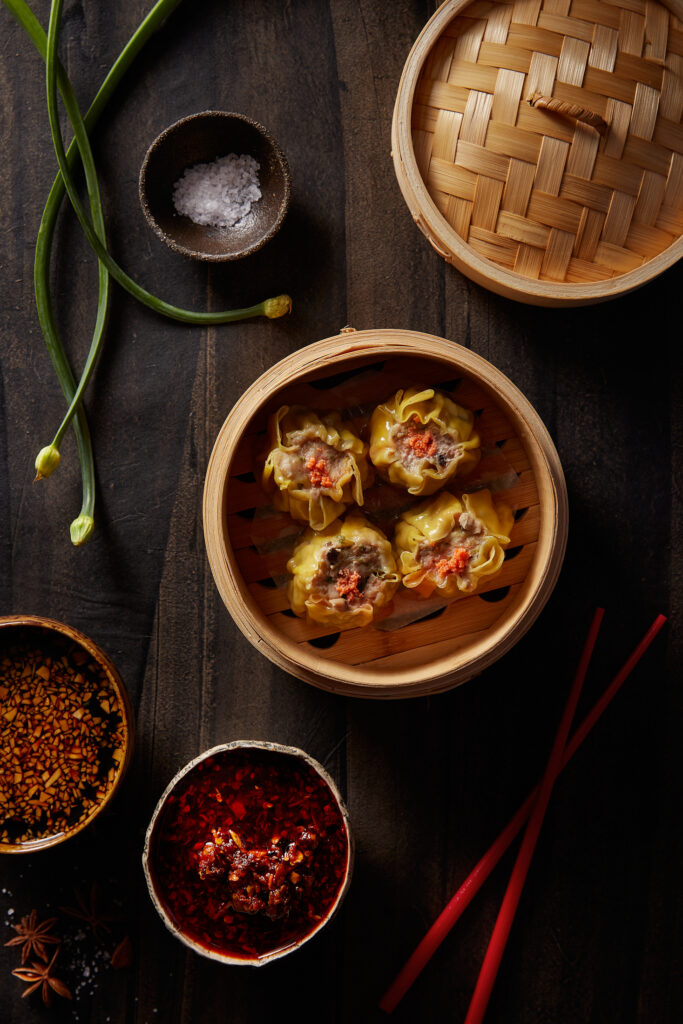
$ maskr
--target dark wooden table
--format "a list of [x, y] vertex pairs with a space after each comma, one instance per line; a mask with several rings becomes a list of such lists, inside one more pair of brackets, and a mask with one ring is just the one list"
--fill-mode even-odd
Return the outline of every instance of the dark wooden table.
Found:
[[[98, 459], [97, 532], [86, 548], [72, 548], [67, 529], [80, 504], [78, 461], [69, 436], [58, 475], [34, 486], [34, 453], [50, 439], [64, 408], [36, 319], [32, 282], [33, 249], [42, 206], [56, 168], [47, 130], [42, 63], [8, 12], [0, 8], [1, 144], [0, 612], [51, 615], [87, 632], [111, 654], [126, 682], [137, 712], [137, 753], [124, 789], [112, 813], [72, 844], [33, 857], [1, 858], [0, 941], [11, 938], [10, 923], [31, 910], [59, 914], [64, 979], [78, 991], [77, 1001], [50, 1010], [55, 1019], [104, 1022], [380, 1021], [377, 999], [423, 933], [541, 772], [593, 607], [602, 603], [607, 614], [579, 714], [587, 709], [660, 610], [670, 623], [556, 787], [487, 1016], [491, 1024], [666, 1024], [683, 1018], [681, 769], [681, 492], [680, 272], [672, 270], [637, 294], [597, 307], [566, 311], [522, 307], [472, 284], [438, 258], [412, 222], [393, 176], [389, 137], [393, 103], [403, 62], [434, 6], [424, 0], [254, 0], [249, 4], [210, 0], [182, 5], [125, 79], [94, 138], [112, 250], [138, 280], [159, 294], [198, 309], [244, 305], [286, 290], [295, 300], [291, 318], [200, 330], [162, 320], [115, 291], [108, 342], [86, 401]], [[424, 330], [470, 347], [508, 374], [538, 409], [558, 446], [569, 488], [571, 519], [567, 558], [558, 586], [538, 622], [512, 652], [478, 679], [437, 698], [387, 703], [343, 699], [316, 690], [277, 670], [240, 635], [218, 597], [204, 553], [200, 500], [207, 461], [221, 422], [244, 389], [277, 359], [346, 325]], [[337, 921], [300, 953], [260, 972], [220, 967], [189, 952], [166, 932], [148, 899], [140, 865], [142, 839], [151, 811], [171, 775], [197, 752], [233, 738], [262, 738], [301, 746], [326, 765], [345, 793], [358, 843], [353, 885]], [[206, 268], [174, 255], [147, 229], [137, 198], [137, 176], [146, 148], [160, 130], [181, 116], [206, 108], [243, 111], [268, 125], [291, 160], [293, 206], [281, 234], [260, 253], [232, 266]], [[513, 860], [509, 853], [394, 1015], [397, 1021], [462, 1021]], [[150, 2], [106, 3], [66, 3], [61, 52], [83, 107]], [[82, 366], [94, 316], [95, 264], [70, 212], [60, 219], [52, 282], [72, 363]], [[56, 909], [93, 884], [124, 916], [99, 945]], [[36, 994], [22, 1002], [15, 949], [0, 949], [0, 1019], [6, 1024], [48, 1019]], [[132, 967], [116, 972], [108, 962], [113, 945], [127, 932], [135, 948]], [[35, 12], [47, 24], [48, 0], [35, 0]]]

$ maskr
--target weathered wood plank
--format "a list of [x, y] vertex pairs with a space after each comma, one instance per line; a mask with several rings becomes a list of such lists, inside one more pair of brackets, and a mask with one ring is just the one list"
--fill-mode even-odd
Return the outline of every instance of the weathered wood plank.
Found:
[[[191, 1023], [230, 1016], [231, 1024], [278, 1019], [305, 1000], [321, 1020], [344, 1023], [379, 1020], [376, 1000], [430, 923], [519, 803], [542, 769], [592, 607], [600, 601], [608, 611], [580, 712], [585, 711], [658, 610], [681, 622], [681, 383], [679, 274], [674, 270], [639, 292], [603, 306], [566, 311], [525, 307], [487, 293], [441, 261], [415, 226], [398, 190], [389, 153], [392, 106], [403, 62], [435, 4], [421, 0], [207, 2], [181, 5], [123, 83], [94, 139], [112, 251], [145, 286], [195, 309], [243, 304], [286, 290], [295, 298], [292, 318], [203, 331], [160, 320], [115, 290], [108, 343], [87, 399], [98, 470], [97, 534], [85, 549], [72, 549], [67, 529], [81, 502], [75, 446], [69, 438], [57, 476], [33, 486], [32, 458], [54, 430], [65, 406], [43, 346], [33, 302], [32, 263], [40, 212], [55, 171], [45, 113], [43, 68], [7, 10], [0, 8], [0, 247], [0, 612], [48, 613], [86, 631], [111, 654], [125, 678], [138, 714], [138, 750], [128, 783], [111, 815], [73, 844], [27, 861], [7, 857], [0, 896], [0, 1004], [8, 1023], [29, 1024], [35, 1010], [11, 974], [15, 950], [3, 948], [11, 918], [73, 902], [72, 888], [97, 879], [125, 908], [136, 957], [132, 972], [101, 971], [75, 1004], [80, 1020]], [[568, 556], [557, 590], [532, 631], [483, 677], [440, 697], [393, 703], [345, 700], [304, 685], [271, 666], [234, 626], [214, 587], [202, 545], [201, 492], [210, 449], [224, 417], [243, 391], [273, 362], [349, 322], [356, 327], [408, 327], [451, 338], [489, 358], [519, 386], [546, 421], [564, 464], [572, 504]], [[674, 628], [654, 647], [557, 785], [487, 1017], [491, 1024], [609, 1024], [677, 1020], [683, 1016], [679, 955], [681, 908], [681, 644]], [[152, 807], [172, 773], [201, 748], [237, 737], [294, 742], [325, 763], [346, 794], [357, 840], [357, 872], [344, 909], [326, 934], [294, 957], [261, 972], [225, 970], [188, 952], [163, 929], [143, 889], [139, 864], [142, 836]], [[174, 255], [148, 231], [137, 200], [137, 176], [147, 145], [162, 128], [185, 114], [210, 107], [243, 111], [268, 125], [290, 159], [294, 185], [293, 208], [279, 236], [250, 260], [208, 269]], [[507, 857], [394, 1015], [399, 1020], [463, 1019], [512, 861]], [[83, 107], [149, 4], [146, 0], [106, 5], [67, 0], [61, 53]], [[60, 326], [75, 367], [85, 360], [94, 313], [95, 265], [71, 215], [64, 211], [57, 232], [52, 281]], [[275, 616], [285, 608], [282, 591], [269, 591]], [[50, 4], [35, 0], [34, 12], [45, 25]], [[515, 467], [524, 454], [512, 446], [505, 453]]]

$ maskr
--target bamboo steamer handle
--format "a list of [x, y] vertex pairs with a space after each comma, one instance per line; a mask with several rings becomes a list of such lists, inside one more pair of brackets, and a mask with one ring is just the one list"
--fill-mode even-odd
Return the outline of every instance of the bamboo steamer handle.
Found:
[[535, 91], [528, 99], [530, 106], [548, 111], [589, 125], [603, 135], [606, 130], [607, 124], [604, 118], [599, 114], [581, 106], [547, 96]]

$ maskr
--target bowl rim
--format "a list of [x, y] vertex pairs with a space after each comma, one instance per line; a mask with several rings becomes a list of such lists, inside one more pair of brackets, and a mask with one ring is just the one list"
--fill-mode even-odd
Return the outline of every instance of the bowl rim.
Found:
[[85, 633], [65, 623], [51, 618], [34, 615], [17, 614], [0, 617], [0, 640], [4, 629], [18, 627], [40, 628], [54, 632], [80, 645], [100, 664], [121, 702], [126, 730], [124, 757], [111, 788], [104, 798], [82, 822], [72, 829], [47, 837], [18, 844], [0, 842], [0, 854], [30, 854], [56, 846], [81, 833], [108, 805], [119, 790], [131, 762], [135, 738], [135, 717], [130, 698], [120, 673], [108, 655]]
[[[263, 124], [247, 115], [237, 112], [210, 109], [186, 115], [169, 125], [156, 136], [149, 146], [143, 159], [138, 178], [138, 194], [145, 219], [156, 235], [175, 252], [199, 261], [215, 263], [233, 261], [248, 256], [261, 249], [279, 230], [287, 214], [291, 198], [291, 173], [287, 159], [282, 149], [270, 132]], [[149, 205], [147, 190], [147, 173], [150, 160], [157, 147], [178, 128], [189, 122], [208, 117], [217, 117], [239, 120], [253, 127], [265, 140], [275, 155], [282, 172], [284, 184], [284, 193], [277, 216], [268, 230], [254, 242], [235, 253], [214, 254], [188, 248], [164, 231], [154, 216]]]
[[392, 155], [397, 182], [414, 221], [440, 256], [478, 284], [503, 296], [532, 305], [567, 306], [587, 305], [609, 300], [641, 287], [676, 263], [683, 255], [683, 235], [663, 251], [640, 267], [605, 281], [583, 284], [567, 284], [563, 282], [546, 282], [523, 277], [479, 255], [451, 226], [437, 208], [427, 189], [417, 164], [412, 138], [411, 115], [417, 85], [428, 55], [448, 24], [471, 5], [472, 0], [445, 0], [425, 25], [409, 53], [401, 75], [393, 111], [391, 135]]
[[[355, 847], [347, 808], [335, 782], [323, 766], [315, 759], [300, 748], [264, 740], [234, 740], [216, 745], [197, 755], [176, 773], [166, 787], [158, 800], [146, 831], [142, 856], [142, 865], [149, 894], [153, 904], [164, 924], [174, 937], [195, 952], [205, 957], [227, 965], [255, 967], [261, 967], [296, 951], [321, 931], [335, 916], [350, 886], [355, 857]], [[291, 756], [303, 761], [319, 774], [334, 796], [343, 819], [347, 840], [347, 860], [344, 878], [333, 904], [325, 916], [314, 929], [286, 948], [273, 951], [252, 959], [235, 957], [203, 946], [185, 933], [173, 922], [157, 893], [150, 867], [152, 834], [159, 815], [163, 809], [167, 799], [182, 779], [204, 760], [212, 756], [230, 751], [244, 749], [266, 750]]]
[[[421, 332], [386, 329], [358, 331], [347, 329], [340, 334], [299, 349], [265, 371], [238, 399], [220, 429], [207, 468], [203, 500], [203, 527], [208, 559], [216, 585], [230, 615], [247, 639], [270, 660], [293, 675], [327, 691], [375, 699], [420, 696], [442, 692], [478, 674], [502, 656], [527, 632], [548, 600], [558, 578], [566, 548], [568, 528], [568, 500], [565, 480], [557, 451], [540, 416], [518, 388], [491, 363], [457, 343]], [[537, 483], [542, 480], [548, 483], [548, 505], [542, 506], [539, 538], [547, 541], [552, 554], [539, 577], [540, 542], [513, 610], [495, 624], [487, 640], [474, 640], [474, 658], [455, 672], [449, 663], [453, 654], [439, 656], [422, 668], [416, 681], [415, 667], [391, 669], [390, 678], [368, 680], [369, 668], [326, 659], [292, 641], [272, 625], [244, 584], [224, 521], [224, 505], [231, 463], [257, 407], [273, 399], [278, 391], [314, 371], [323, 369], [332, 374], [337, 363], [365, 359], [370, 362], [394, 356], [429, 358], [450, 365], [481, 383], [513, 417], [516, 431], [523, 440]], [[515, 398], [515, 406], [500, 396], [501, 386]]]

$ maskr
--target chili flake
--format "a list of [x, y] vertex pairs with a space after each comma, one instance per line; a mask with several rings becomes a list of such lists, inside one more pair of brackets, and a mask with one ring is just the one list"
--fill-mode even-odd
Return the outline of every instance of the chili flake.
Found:
[[[170, 794], [159, 815], [151, 838], [150, 863], [156, 894], [179, 929], [203, 947], [239, 958], [252, 959], [294, 944], [318, 926], [334, 904], [344, 880], [348, 856], [348, 838], [339, 806], [327, 784], [312, 767], [295, 757], [269, 750], [239, 749], [216, 754], [198, 763]], [[234, 813], [236, 805], [245, 814]]]
[[88, 818], [112, 789], [124, 759], [126, 727], [120, 700], [105, 672], [82, 647], [66, 638], [58, 639], [41, 630], [29, 639], [13, 637], [0, 657], [0, 841], [11, 843], [26, 842], [70, 831]]

